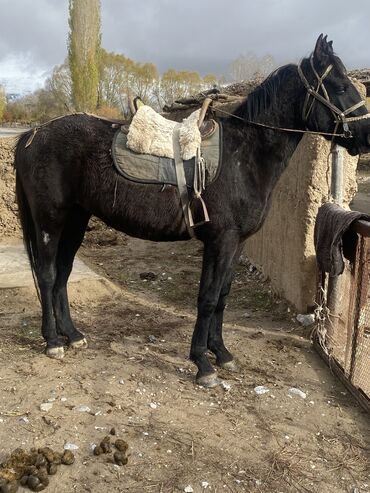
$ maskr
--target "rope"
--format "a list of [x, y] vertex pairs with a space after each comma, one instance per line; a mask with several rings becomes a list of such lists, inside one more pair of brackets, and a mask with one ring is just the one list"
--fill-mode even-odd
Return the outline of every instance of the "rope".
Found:
[[321, 273], [321, 277], [318, 295], [317, 296], [316, 307], [314, 311], [315, 319], [316, 323], [311, 333], [311, 338], [312, 342], [315, 338], [326, 355], [329, 355], [329, 351], [327, 345], [327, 332], [326, 323], [328, 320], [331, 324], [330, 315], [330, 311], [327, 305], [327, 277], [325, 273]]
[[66, 116], [83, 115], [90, 116], [100, 120], [108, 122], [112, 124], [112, 126], [119, 125], [123, 125], [124, 121], [114, 119], [110, 119], [90, 113], [86, 112], [76, 112], [66, 115], [60, 115], [34, 127], [30, 136], [25, 145], [25, 149], [26, 148], [31, 145], [32, 142], [38, 130], [43, 127], [55, 121], [65, 118]]
[[[270, 129], [279, 131], [295, 133], [322, 135], [342, 137], [347, 137], [343, 132], [342, 134], [325, 132], [305, 130], [299, 129], [293, 129], [281, 127], [274, 126], [261, 123], [247, 120], [232, 113], [226, 111], [219, 108], [215, 108], [215, 112], [219, 112], [242, 121], [245, 123]], [[369, 116], [370, 118], [370, 113]]]

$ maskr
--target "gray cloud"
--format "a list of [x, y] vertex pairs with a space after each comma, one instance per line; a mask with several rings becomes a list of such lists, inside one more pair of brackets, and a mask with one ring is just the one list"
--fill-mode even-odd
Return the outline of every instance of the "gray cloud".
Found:
[[[333, 40], [335, 49], [349, 68], [370, 66], [369, 51], [370, 37], [368, 23], [370, 16], [370, 2], [366, 0], [356, 0], [352, 3], [342, 0], [228, 0], [185, 0], [102, 0], [102, 21], [103, 45], [107, 50], [120, 52], [138, 61], [150, 61], [155, 63], [161, 72], [171, 67], [220, 74], [226, 70], [229, 63], [240, 55], [252, 52], [260, 56], [269, 53], [280, 63], [295, 61], [311, 52], [318, 34], [324, 31]], [[0, 65], [10, 55], [29, 60], [28, 72], [50, 70], [54, 65], [62, 62], [67, 53], [68, 15], [68, 0], [0, 0], [1, 15], [0, 24]], [[0, 73], [0, 79], [6, 77], [5, 73]]]
[[21, 0], [0, 0], [0, 7], [2, 14], [0, 20], [0, 60], [10, 55], [28, 54], [35, 63], [45, 66], [51, 66], [61, 62], [66, 54], [66, 38], [68, 31], [68, 5], [67, 1], [49, 0], [37, 0], [33, 1]]
[[107, 49], [120, 49], [133, 58], [141, 60], [154, 60], [162, 71], [170, 66], [198, 69], [203, 71], [205, 66], [223, 66], [239, 55], [250, 51], [260, 55], [270, 53], [280, 62], [293, 61], [311, 52], [319, 32], [327, 32], [334, 41], [335, 48], [348, 65], [361, 66], [370, 64], [368, 46], [370, 42], [368, 23], [370, 11], [370, 2], [366, 0], [357, 0], [350, 5], [346, 0], [310, 0], [272, 0], [248, 1], [238, 0], [186, 1], [156, 0], [126, 1], [124, 9], [120, 0], [110, 0], [103, 3], [103, 20], [104, 24], [103, 41]]

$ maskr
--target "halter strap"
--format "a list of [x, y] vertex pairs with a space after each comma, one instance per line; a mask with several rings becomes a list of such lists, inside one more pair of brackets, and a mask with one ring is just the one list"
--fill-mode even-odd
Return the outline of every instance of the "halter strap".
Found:
[[[325, 69], [324, 73], [320, 76], [314, 66], [313, 59], [313, 55], [310, 56], [310, 64], [317, 81], [316, 88], [309, 83], [302, 70], [301, 63], [297, 67], [300, 78], [307, 91], [305, 101], [303, 106], [302, 115], [304, 122], [307, 122], [309, 116], [312, 110], [315, 101], [317, 100], [330, 109], [334, 117], [335, 127], [335, 134], [339, 124], [342, 122], [344, 134], [347, 138], [353, 137], [347, 123], [370, 118], [370, 112], [364, 115], [349, 117], [346, 116], [348, 115], [362, 106], [366, 105], [365, 101], [361, 100], [347, 109], [343, 110], [340, 109], [330, 101], [330, 97], [325, 87], [324, 80], [328, 75], [334, 66], [331, 64]], [[320, 88], [325, 96], [320, 94]]]

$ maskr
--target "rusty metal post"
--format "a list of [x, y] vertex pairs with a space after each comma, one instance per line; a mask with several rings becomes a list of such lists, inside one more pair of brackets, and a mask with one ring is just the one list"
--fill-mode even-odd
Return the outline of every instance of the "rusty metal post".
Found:
[[343, 169], [344, 157], [343, 155], [344, 149], [337, 144], [335, 144], [332, 153], [332, 162], [331, 185], [331, 194], [334, 201], [337, 205], [342, 206], [343, 204]]
[[[330, 192], [334, 202], [341, 207], [343, 204], [343, 148], [336, 144], [335, 144], [332, 152], [331, 183], [331, 188]], [[339, 315], [342, 301], [341, 299], [342, 289], [342, 278], [339, 276], [330, 276], [328, 284], [328, 306], [331, 312], [334, 316], [336, 321]], [[332, 332], [335, 328], [336, 324], [329, 324], [327, 331], [327, 335], [330, 340], [332, 337]]]

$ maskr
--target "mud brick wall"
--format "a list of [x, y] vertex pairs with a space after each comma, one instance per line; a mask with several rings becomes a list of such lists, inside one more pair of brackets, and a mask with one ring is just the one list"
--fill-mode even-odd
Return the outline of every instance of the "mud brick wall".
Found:
[[[273, 289], [295, 306], [298, 311], [304, 313], [314, 304], [316, 280], [316, 264], [313, 238], [315, 219], [319, 207], [328, 200], [331, 178], [331, 156], [329, 159], [330, 143], [320, 136], [305, 135], [293, 155], [287, 168], [280, 179], [273, 193], [271, 208], [262, 229], [246, 242], [245, 253], [252, 263], [270, 279]], [[344, 150], [344, 207], [348, 206], [357, 189], [356, 172], [358, 157], [352, 157]]]

